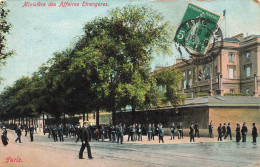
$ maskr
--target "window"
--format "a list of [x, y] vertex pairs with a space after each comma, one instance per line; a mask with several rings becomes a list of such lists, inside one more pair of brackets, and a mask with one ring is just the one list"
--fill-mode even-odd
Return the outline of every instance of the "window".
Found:
[[183, 77], [187, 76], [186, 75], [185, 71], [184, 73], [183, 71]]
[[234, 89], [230, 89], [230, 93], [234, 94], [235, 92], [235, 90]]
[[191, 75], [191, 70], [189, 70], [188, 73], [188, 75]]
[[233, 53], [229, 53], [228, 55], [229, 59], [229, 62], [233, 62], [234, 60], [234, 54]]
[[250, 52], [247, 52], [246, 55], [246, 59], [250, 59]]
[[184, 80], [183, 83], [183, 88], [186, 89], [186, 80]]
[[246, 67], [246, 77], [250, 77], [251, 73], [251, 67], [249, 66], [250, 67]]
[[234, 69], [232, 68], [230, 68], [228, 69], [229, 73], [229, 78], [232, 79], [234, 78]]
[[249, 94], [250, 93], [250, 89], [246, 89], [246, 94]]
[[189, 86], [191, 89], [192, 85], [192, 79], [190, 79], [189, 82]]

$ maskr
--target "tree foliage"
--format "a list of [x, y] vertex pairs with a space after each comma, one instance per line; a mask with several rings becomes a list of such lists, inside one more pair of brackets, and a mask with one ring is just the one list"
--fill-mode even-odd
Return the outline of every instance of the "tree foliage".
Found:
[[[12, 87], [6, 89], [0, 98], [7, 98], [6, 103], [0, 104], [5, 112], [11, 112], [11, 107], [24, 105], [24, 108], [16, 108], [22, 115], [29, 111], [30, 114], [41, 113], [51, 114], [58, 118], [64, 113], [72, 115], [82, 113], [102, 110], [111, 111], [114, 115], [116, 111], [131, 105], [133, 114], [132, 121], [135, 121], [134, 115], [136, 109], [140, 110], [169, 101], [174, 106], [178, 105], [182, 98], [178, 93], [178, 83], [181, 77], [179, 72], [168, 70], [156, 73], [156, 75], [151, 76], [150, 64], [154, 55], [158, 54], [169, 55], [171, 52], [173, 37], [172, 28], [163, 18], [158, 12], [151, 8], [146, 6], [129, 5], [122, 8], [116, 8], [110, 11], [106, 17], [99, 17], [87, 23], [83, 28], [84, 34], [73, 47], [64, 51], [55, 53], [53, 58], [36, 71], [31, 78], [24, 78]], [[158, 85], [166, 86], [166, 92], [159, 91]], [[14, 92], [15, 101], [13, 102], [12, 92]], [[17, 87], [23, 83], [25, 84], [19, 89]]]

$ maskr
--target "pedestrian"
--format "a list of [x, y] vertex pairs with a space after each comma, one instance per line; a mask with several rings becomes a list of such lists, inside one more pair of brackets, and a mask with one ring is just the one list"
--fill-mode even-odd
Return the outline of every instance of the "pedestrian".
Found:
[[133, 141], [133, 126], [131, 124], [129, 128], [127, 129], [129, 129], [128, 132], [129, 130], [128, 135], [128, 142], [130, 138], [131, 141]]
[[137, 131], [138, 141], [142, 141], [142, 130], [141, 125], [138, 125]]
[[222, 138], [223, 136], [225, 140], [226, 132], [226, 123], [224, 123], [222, 127]]
[[25, 129], [25, 135], [26, 137], [29, 130], [28, 126], [26, 124]]
[[258, 135], [256, 125], [255, 127], [255, 123], [253, 123], [252, 133], [253, 141], [252, 143], [256, 143], [256, 139]]
[[175, 124], [173, 122], [170, 128], [171, 135], [171, 139], [169, 140], [174, 140], [175, 132]]
[[151, 127], [152, 133], [151, 140], [154, 140], [155, 132], [155, 127], [153, 123]]
[[193, 139], [193, 142], [195, 142], [194, 137], [194, 125], [191, 123], [189, 135], [190, 135], [190, 141], [191, 143]]
[[162, 124], [160, 124], [159, 123], [158, 128], [159, 142], [160, 143], [161, 139], [163, 144], [164, 142], [163, 138], [164, 136], [164, 132]]
[[86, 120], [83, 124], [83, 126], [79, 132], [76, 142], [77, 143], [80, 138], [82, 143], [79, 153], [79, 159], [83, 159], [83, 153], [86, 147], [87, 147], [88, 157], [89, 159], [93, 159], [95, 157], [92, 157], [91, 150], [89, 143], [90, 139], [90, 132], [88, 128], [89, 124], [88, 120], [87, 122]]
[[103, 142], [105, 138], [105, 130], [103, 124], [100, 129], [101, 139]]
[[61, 141], [64, 141], [63, 134], [63, 126], [61, 125], [59, 125], [58, 130], [58, 135], [61, 143]]
[[134, 124], [133, 127], [133, 140], [136, 141], [137, 141], [137, 125]]
[[209, 137], [212, 138], [213, 138], [213, 130], [212, 119], [208, 127], [209, 133]]
[[34, 127], [35, 133], [37, 133], [37, 126], [35, 124]]
[[218, 134], [218, 141], [222, 141], [222, 127], [220, 126], [222, 126], [220, 122], [218, 129], [217, 128]]
[[[93, 133], [94, 133], [94, 137], [95, 135], [94, 139], [97, 141], [99, 141], [99, 137], [100, 133], [98, 129], [99, 128], [96, 128]], [[116, 132], [116, 134], [117, 134], [117, 133]]]
[[48, 138], [50, 138], [51, 134], [51, 128], [48, 124], [48, 129], [47, 127], [48, 131]]
[[121, 123], [120, 122], [118, 129], [118, 134], [117, 138], [118, 136], [117, 142], [119, 145], [119, 140], [122, 145], [123, 143], [123, 139], [124, 133], [123, 128]]
[[224, 139], [226, 139], [229, 134], [230, 136], [230, 140], [232, 140], [232, 134], [231, 130], [230, 123], [228, 123], [226, 136], [225, 137]]
[[239, 142], [241, 139], [240, 129], [240, 125], [238, 124], [237, 123], [236, 134], [236, 142]]
[[150, 122], [147, 128], [148, 141], [152, 140], [151, 139], [152, 133], [152, 128]]
[[22, 132], [20, 128], [18, 127], [20, 126], [18, 126], [15, 132], [16, 132], [17, 135], [17, 139], [15, 141], [16, 143], [19, 139], [19, 143], [21, 143], [21, 138]]
[[58, 140], [57, 137], [57, 129], [55, 125], [52, 127], [52, 134], [54, 142], [56, 142]]
[[111, 134], [111, 138], [112, 142], [115, 142], [116, 138], [115, 136], [116, 130], [116, 129], [112, 124], [111, 130], [112, 128]]
[[3, 126], [2, 130], [3, 128], [3, 131], [1, 137], [3, 145], [5, 146], [9, 144], [8, 143], [9, 140], [7, 136], [7, 131], [5, 126]]
[[198, 137], [199, 139], [199, 126], [197, 121], [194, 126], [195, 133], [195, 137]]
[[32, 124], [31, 127], [29, 129], [31, 142], [33, 142], [34, 141], [33, 136], [34, 132], [34, 128]]
[[246, 142], [246, 137], [248, 129], [247, 130], [246, 123], [244, 122], [242, 127], [241, 130], [242, 138], [242, 142]]
[[183, 139], [183, 127], [181, 122], [178, 127], [178, 139], [182, 139], [181, 138]]

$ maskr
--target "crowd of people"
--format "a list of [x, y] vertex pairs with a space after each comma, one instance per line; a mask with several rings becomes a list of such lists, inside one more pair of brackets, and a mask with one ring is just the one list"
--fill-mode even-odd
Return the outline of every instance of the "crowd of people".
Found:
[[[158, 141], [164, 143], [164, 130], [163, 126], [160, 122], [159, 124], [149, 124], [147, 125], [135, 124], [127, 126], [122, 124], [114, 125], [107, 125], [93, 126], [89, 125], [88, 127], [90, 134], [90, 141], [105, 141], [106, 138], [111, 142], [115, 142], [123, 144], [124, 136], [128, 136], [126, 141], [130, 141], [134, 142], [143, 140], [143, 135], [146, 135], [148, 141], [155, 140], [155, 136], [158, 136]], [[63, 125], [62, 124], [58, 125], [45, 125], [43, 131], [44, 135], [48, 133], [48, 138], [52, 138], [54, 142], [58, 141], [63, 142], [64, 140], [64, 136], [69, 137], [78, 137], [79, 132], [81, 128], [79, 125], [75, 125], [67, 124]], [[37, 126], [32, 124], [29, 128], [26, 124], [22, 126], [17, 126], [15, 131], [17, 135], [15, 142], [19, 141], [21, 144], [21, 139], [22, 131], [25, 131], [25, 135], [26, 137], [28, 132], [30, 135], [31, 143], [33, 140], [33, 134], [37, 132]], [[223, 137], [225, 139], [229, 136], [232, 141], [232, 132], [231, 128], [230, 123], [223, 123], [223, 126], [221, 122], [217, 128], [218, 136], [218, 141], [222, 141]], [[177, 123], [179, 124], [172, 123], [169, 129], [170, 133], [170, 140], [174, 140], [176, 135], [179, 139], [183, 139], [183, 127], [182, 123]], [[246, 138], [248, 130], [245, 121], [241, 129], [239, 124], [237, 124], [236, 133], [236, 141], [239, 142], [242, 138], [242, 142], [246, 142]], [[195, 137], [200, 137], [198, 121], [190, 124], [189, 137], [190, 135], [190, 142], [195, 141]], [[257, 129], [254, 122], [253, 124], [252, 132], [253, 142], [256, 143]], [[213, 125], [211, 121], [208, 127], [209, 133], [208, 137], [213, 138]], [[7, 137], [7, 134], [3, 134]]]

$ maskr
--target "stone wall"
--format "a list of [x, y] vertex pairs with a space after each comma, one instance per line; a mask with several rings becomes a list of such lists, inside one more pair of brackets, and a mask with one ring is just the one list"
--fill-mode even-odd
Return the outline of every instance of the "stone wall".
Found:
[[260, 108], [210, 108], [209, 111], [209, 121], [212, 120], [213, 122], [213, 126], [214, 130], [213, 131], [214, 135], [217, 135], [217, 128], [219, 125], [219, 123], [226, 123], [226, 127], [228, 122], [229, 124], [230, 122], [233, 135], [235, 135], [236, 124], [239, 123], [241, 128], [244, 121], [245, 122], [248, 129], [248, 135], [251, 135], [252, 125], [252, 123], [256, 123], [256, 125], [258, 128], [259, 130], [260, 126]]

